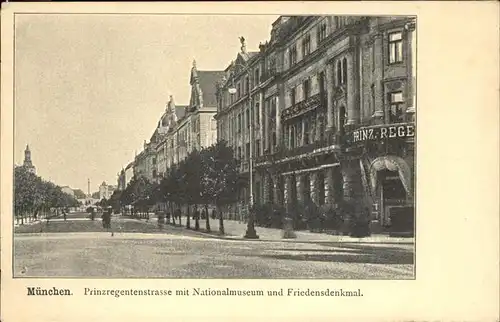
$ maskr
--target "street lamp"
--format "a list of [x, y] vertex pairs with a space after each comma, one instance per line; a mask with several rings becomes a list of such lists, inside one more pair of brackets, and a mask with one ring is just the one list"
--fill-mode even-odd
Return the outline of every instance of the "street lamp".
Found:
[[[250, 133], [249, 142], [249, 183], [250, 187], [249, 206], [249, 219], [247, 225], [247, 229], [244, 238], [253, 239], [258, 239], [259, 237], [256, 232], [255, 228], [254, 219], [254, 207], [253, 184], [253, 133], [253, 117], [254, 111], [253, 111], [249, 85], [248, 87], [248, 101], [250, 106], [250, 110], [249, 117], [250, 115], [249, 124], [249, 129]], [[229, 94], [233, 95], [238, 91], [233, 86], [228, 89]], [[240, 65], [244, 68], [244, 72], [248, 74], [248, 66]], [[234, 82], [234, 79], [231, 80]]]

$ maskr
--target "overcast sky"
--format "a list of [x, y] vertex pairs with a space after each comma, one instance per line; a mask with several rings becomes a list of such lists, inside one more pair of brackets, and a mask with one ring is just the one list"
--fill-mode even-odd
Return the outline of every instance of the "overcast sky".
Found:
[[259, 42], [269, 40], [271, 24], [278, 16], [195, 16], [141, 15], [74, 15], [20, 15], [16, 16], [15, 45], [15, 164], [22, 164], [25, 146], [29, 144], [37, 174], [60, 185], [67, 185], [87, 191], [87, 178], [91, 178], [91, 190], [96, 192], [102, 181], [115, 185], [117, 172], [134, 158], [135, 151], [140, 152], [144, 141], [149, 139], [165, 107], [169, 95], [173, 95], [177, 104], [186, 104], [189, 99], [189, 73], [194, 58], [200, 70], [223, 70], [240, 50], [239, 35], [246, 38], [248, 50], [257, 50]]

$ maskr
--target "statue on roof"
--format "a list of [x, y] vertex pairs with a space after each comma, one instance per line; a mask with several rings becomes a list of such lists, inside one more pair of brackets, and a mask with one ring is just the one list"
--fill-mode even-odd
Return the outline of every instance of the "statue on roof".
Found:
[[244, 37], [242, 36], [239, 37], [239, 38], [241, 45], [241, 51], [242, 53], [246, 53], [246, 42]]

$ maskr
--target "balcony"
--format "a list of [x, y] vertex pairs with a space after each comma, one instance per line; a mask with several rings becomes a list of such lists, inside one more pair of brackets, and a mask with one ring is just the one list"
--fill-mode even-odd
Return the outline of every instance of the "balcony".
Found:
[[312, 96], [305, 100], [301, 101], [286, 109], [281, 113], [282, 120], [287, 120], [301, 115], [316, 108], [321, 105], [321, 96], [319, 93]]

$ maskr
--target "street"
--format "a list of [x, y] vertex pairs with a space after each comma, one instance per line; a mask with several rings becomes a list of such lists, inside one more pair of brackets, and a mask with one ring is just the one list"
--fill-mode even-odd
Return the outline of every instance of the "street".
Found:
[[84, 213], [68, 214], [67, 221], [61, 219], [16, 228], [14, 239], [14, 277], [36, 276], [83, 277], [149, 278], [153, 277], [176, 278], [314, 278], [337, 279], [413, 279], [413, 245], [382, 243], [345, 243], [322, 241], [309, 242], [276, 240], [244, 240], [223, 239], [167, 224], [161, 232], [154, 223], [121, 217], [113, 219], [114, 236], [103, 230], [100, 218], [92, 222]]

